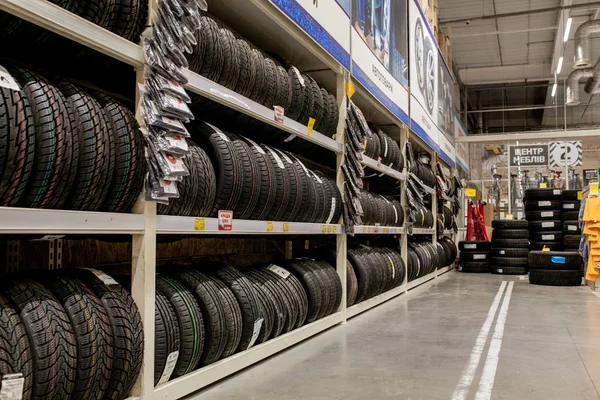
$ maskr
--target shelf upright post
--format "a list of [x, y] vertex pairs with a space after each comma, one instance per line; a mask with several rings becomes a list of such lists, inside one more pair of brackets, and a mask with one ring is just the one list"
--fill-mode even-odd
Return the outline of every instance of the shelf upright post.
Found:
[[[343, 149], [342, 153], [336, 153], [336, 184], [341, 194], [344, 194], [344, 176], [341, 167], [345, 161], [345, 136], [344, 134], [348, 103], [348, 99], [346, 93], [346, 83], [350, 81], [349, 73], [345, 72], [336, 74], [336, 97], [339, 110], [339, 117], [336, 135], [336, 141], [342, 145]], [[347, 254], [347, 236], [344, 227], [336, 235], [336, 269], [342, 285], [342, 299], [339, 310], [342, 312], [342, 323], [346, 324], [347, 304], [346, 300], [347, 296], [347, 276], [346, 272]], [[344, 223], [339, 221], [336, 223]]]
[[[405, 266], [405, 276], [402, 284], [404, 287], [404, 292], [408, 292], [408, 231], [407, 222], [408, 218], [407, 207], [407, 198], [406, 191], [407, 185], [406, 180], [400, 182], [400, 199], [402, 208], [404, 212], [404, 224], [403, 222], [404, 234], [401, 235], [400, 244], [401, 256]], [[400, 143], [404, 161], [403, 171], [408, 175], [407, 166], [408, 164], [406, 150], [406, 144], [408, 140], [408, 126], [400, 126]]]

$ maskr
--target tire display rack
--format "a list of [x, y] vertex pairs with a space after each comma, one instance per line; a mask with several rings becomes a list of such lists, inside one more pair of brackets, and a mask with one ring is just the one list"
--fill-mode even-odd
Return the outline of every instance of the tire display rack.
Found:
[[[353, 306], [346, 308], [346, 236], [343, 225], [272, 221], [233, 220], [232, 230], [219, 230], [219, 219], [156, 215], [156, 204], [139, 199], [132, 214], [12, 208], [0, 207], [0, 234], [93, 235], [132, 235], [132, 256], [131, 295], [139, 308], [144, 328], [145, 345], [142, 370], [131, 394], [132, 398], [145, 399], [179, 399], [334, 326], [369, 309], [431, 281], [453, 268], [448, 266]], [[154, 345], [156, 253], [157, 237], [159, 235], [265, 235], [333, 235], [336, 239], [336, 268], [343, 287], [342, 302], [337, 312], [286, 334], [156, 387], [153, 382], [154, 360]], [[321, 48], [288, 19], [275, 10], [269, 0], [250, 0], [248, 4], [255, 7], [262, 23], [285, 30], [303, 52], [333, 71], [334, 78], [328, 75], [328, 86], [334, 89], [340, 111], [337, 134], [335, 140], [286, 117], [283, 123], [275, 122], [274, 111], [193, 72], [185, 71], [188, 82], [186, 89], [267, 124], [287, 132], [332, 152], [336, 155], [337, 187], [342, 189], [343, 177], [339, 168], [344, 161], [344, 144], [343, 125], [347, 106], [346, 83], [354, 80]], [[0, 10], [11, 14], [127, 64], [136, 70], [136, 85], [144, 81], [144, 57], [141, 47], [45, 0], [0, 0]], [[411, 141], [430, 153], [433, 161], [437, 159], [437, 154], [423, 142], [364, 88], [357, 84], [357, 90], [353, 97], [361, 107], [366, 106], [377, 115], [376, 123], [388, 123], [401, 144]], [[355, 234], [363, 235], [399, 235], [401, 253], [405, 262], [409, 231], [405, 227], [357, 226]], [[400, 181], [402, 207], [406, 206], [405, 173], [393, 170], [365, 156], [361, 163], [366, 166]], [[433, 243], [437, 240], [436, 229], [412, 229], [412, 235], [430, 235]], [[156, 0], [149, 0], [149, 10], [156, 10]], [[140, 118], [140, 104], [135, 115]], [[433, 210], [437, 207], [434, 195]]]

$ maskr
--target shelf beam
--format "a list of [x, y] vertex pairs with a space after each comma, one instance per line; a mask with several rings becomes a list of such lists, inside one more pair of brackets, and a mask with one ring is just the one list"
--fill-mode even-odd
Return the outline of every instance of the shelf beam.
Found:
[[406, 178], [406, 174], [398, 171], [388, 166], [384, 165], [380, 162], [369, 157], [363, 154], [362, 157], [361, 164], [384, 174], [392, 177], [400, 181], [404, 181]]

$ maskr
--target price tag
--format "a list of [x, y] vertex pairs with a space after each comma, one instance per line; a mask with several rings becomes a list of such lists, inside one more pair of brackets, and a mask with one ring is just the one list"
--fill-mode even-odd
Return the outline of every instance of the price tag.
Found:
[[477, 193], [477, 190], [474, 188], [465, 188], [465, 196], [468, 197], [476, 197]]
[[326, 233], [327, 227], [326, 225], [322, 225], [322, 233]]
[[267, 222], [266, 225], [267, 232], [273, 232], [273, 222]]
[[351, 98], [355, 92], [355, 89], [352, 82], [351, 81], [347, 81], [345, 86], [346, 92], [346, 96], [347, 94], [348, 98]]
[[116, 281], [111, 277], [107, 274], [99, 270], [94, 269], [90, 268], [86, 268], [90, 271], [97, 277], [106, 285], [118, 285], [118, 282]]
[[589, 188], [590, 186], [590, 194], [597, 195], [598, 193], [598, 183], [590, 183]]
[[289, 230], [289, 224], [287, 223], [283, 223], [283, 230], [284, 232], [288, 232]]
[[328, 233], [332, 233], [332, 226], [328, 225], [327, 227], [327, 231]]
[[578, 191], [577, 194], [577, 199], [580, 200], [582, 199], [582, 191]]
[[274, 121], [280, 124], [284, 124], [284, 108], [280, 106], [274, 106]]
[[21, 400], [23, 396], [24, 378], [22, 373], [16, 373], [14, 374], [6, 374], [2, 377], [0, 393], [0, 400]]
[[547, 188], [547, 183], [545, 182], [541, 182], [539, 185], [540, 188]]
[[218, 215], [218, 230], [231, 231], [232, 229], [233, 211], [227, 210], [219, 210]]
[[376, 223], [375, 226], [374, 231], [375, 233], [379, 233], [380, 224], [378, 223]]
[[197, 218], [195, 219], [194, 230], [199, 231], [204, 231], [205, 229], [205, 219], [203, 218]]
[[545, 246], [544, 246], [542, 250], [542, 252], [550, 252], [550, 248]]
[[19, 91], [20, 89], [19, 85], [17, 83], [13, 77], [5, 70], [1, 68], [0, 73], [0, 87], [4, 87], [8, 89], [10, 89], [14, 91]]
[[367, 232], [367, 227], [362, 226], [364, 227], [362, 227], [362, 232], [365, 233]]
[[389, 228], [383, 228], [383, 233], [385, 234], [389, 233]]
[[167, 382], [170, 378], [175, 367], [178, 359], [179, 351], [174, 351], [168, 355], [165, 367], [161, 376], [160, 380], [159, 380], [157, 385], [160, 385]]
[[287, 279], [290, 274], [290, 272], [283, 268], [279, 266], [274, 264], [270, 264], [267, 268], [268, 269], [285, 279]]
[[248, 349], [253, 346], [260, 332], [264, 318], [263, 317], [259, 317], [254, 323], [254, 327], [253, 332], [251, 339], [247, 348]]
[[506, 215], [505, 219], [509, 220], [513, 220], [513, 215], [511, 214], [506, 214]]
[[337, 233], [337, 226], [335, 225], [331, 228], [333, 229], [333, 233]]
[[307, 126], [308, 130], [308, 136], [311, 137], [312, 137], [314, 125], [316, 121], [315, 119], [311, 117], [308, 122]]

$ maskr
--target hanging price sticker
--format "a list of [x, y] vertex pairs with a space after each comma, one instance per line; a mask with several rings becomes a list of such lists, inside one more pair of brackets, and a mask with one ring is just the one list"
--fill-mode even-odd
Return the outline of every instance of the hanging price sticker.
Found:
[[267, 222], [266, 226], [267, 232], [273, 232], [273, 222]]
[[199, 231], [204, 231], [205, 227], [205, 219], [203, 218], [197, 218], [195, 219], [194, 230]]
[[332, 226], [327, 226], [327, 231], [328, 233], [332, 233]]
[[347, 81], [345, 87], [346, 91], [346, 95], [350, 98], [352, 97], [355, 92], [355, 89], [353, 84], [351, 81]]
[[337, 226], [334, 225], [333, 228], [333, 233], [337, 233]]
[[590, 194], [595, 195], [599, 194], [598, 193], [598, 183], [590, 183], [589, 187], [590, 189]]
[[513, 215], [511, 214], [506, 214], [506, 215], [505, 219], [510, 220], [512, 220], [513, 219]]
[[473, 188], [465, 188], [465, 196], [468, 197], [476, 197], [477, 193], [477, 190]]
[[545, 182], [540, 182], [539, 187], [542, 188], [547, 188], [547, 183]]
[[326, 233], [327, 227], [327, 225], [322, 225], [322, 233]]
[[308, 132], [308, 136], [311, 137], [312, 137], [314, 125], [316, 121], [314, 118], [309, 118], [308, 125], [307, 123]]
[[550, 248], [545, 246], [544, 246], [542, 250], [542, 252], [550, 252]]
[[582, 191], [578, 191], [577, 194], [577, 199], [580, 200], [582, 199]]
[[280, 124], [284, 124], [284, 113], [285, 111], [283, 107], [279, 106], [274, 106], [274, 121]]
[[233, 211], [227, 210], [219, 210], [218, 215], [218, 230], [220, 230], [231, 231], [232, 229]]
[[288, 232], [289, 230], [289, 225], [288, 223], [284, 223], [283, 226], [283, 230], [284, 232]]

